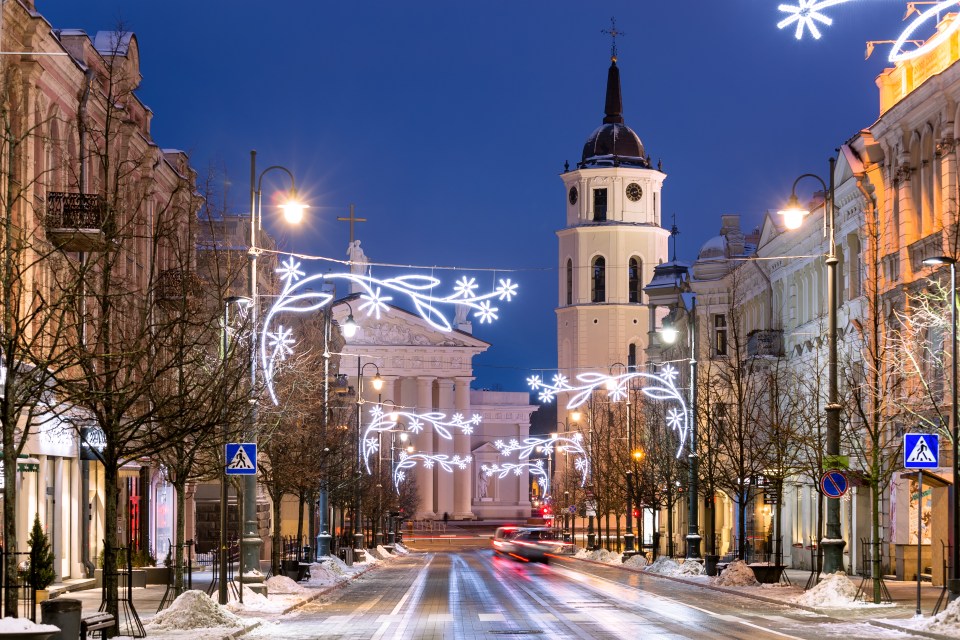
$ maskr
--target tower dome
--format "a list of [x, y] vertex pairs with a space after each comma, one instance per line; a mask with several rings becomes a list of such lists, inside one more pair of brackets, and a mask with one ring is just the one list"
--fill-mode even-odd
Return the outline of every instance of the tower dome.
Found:
[[616, 58], [613, 58], [608, 73], [606, 93], [605, 115], [602, 125], [591, 134], [584, 145], [580, 167], [623, 166], [650, 168], [649, 160], [645, 156], [643, 144], [635, 132], [624, 124], [619, 70], [616, 64]]

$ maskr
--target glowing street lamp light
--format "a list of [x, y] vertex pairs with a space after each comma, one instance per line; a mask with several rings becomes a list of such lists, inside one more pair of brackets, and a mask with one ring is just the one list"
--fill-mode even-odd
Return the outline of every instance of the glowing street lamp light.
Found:
[[794, 230], [799, 229], [805, 216], [809, 215], [809, 211], [801, 206], [794, 191], [791, 195], [785, 208], [779, 211], [778, 214], [783, 216], [783, 221], [786, 228], [790, 230]]

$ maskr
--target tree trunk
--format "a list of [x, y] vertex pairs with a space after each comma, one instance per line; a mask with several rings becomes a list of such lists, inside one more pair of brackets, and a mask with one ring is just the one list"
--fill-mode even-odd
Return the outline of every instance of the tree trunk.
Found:
[[[876, 479], [872, 479], [870, 484], [872, 507], [871, 521], [872, 537], [873, 544], [871, 557], [872, 570], [873, 602], [880, 605], [881, 599], [881, 556], [880, 533], [880, 490], [879, 483]], [[876, 459], [873, 463], [877, 464]]]
[[272, 500], [273, 506], [273, 541], [271, 553], [271, 571], [274, 576], [278, 576], [283, 575], [281, 562], [282, 540], [282, 533], [280, 524], [281, 506], [282, 494]]
[[[104, 610], [119, 620], [118, 597], [117, 551], [118, 543], [118, 522], [120, 491], [119, 482], [119, 465], [114, 456], [108, 441], [104, 469], [104, 486], [105, 490], [104, 511], [104, 532], [103, 565], [102, 569], [104, 596]], [[109, 637], [114, 637], [119, 633], [116, 626], [106, 631]]]
[[748, 491], [740, 490], [738, 497], [737, 505], [738, 513], [738, 558], [746, 562], [746, 527], [745, 518], [747, 506]]
[[304, 509], [306, 500], [304, 494], [300, 493], [298, 497], [298, 513], [297, 536], [297, 543], [298, 547], [302, 552], [304, 525]]
[[176, 596], [182, 594], [184, 590], [184, 562], [185, 528], [185, 482], [175, 481], [172, 484], [174, 488], [176, 496], [176, 523], [175, 542], [173, 560], [174, 558], [174, 587]]
[[[10, 552], [17, 551], [17, 516], [16, 511], [17, 497], [16, 474], [16, 457], [11, 434], [5, 427], [4, 434], [4, 446], [3, 451], [5, 488], [3, 506], [4, 527], [3, 534], [3, 550]], [[16, 555], [9, 555], [4, 558], [5, 584], [15, 584], [18, 581]], [[18, 617], [17, 604], [17, 591], [13, 589], [7, 589], [4, 595], [6, 611], [4, 615], [10, 617]]]

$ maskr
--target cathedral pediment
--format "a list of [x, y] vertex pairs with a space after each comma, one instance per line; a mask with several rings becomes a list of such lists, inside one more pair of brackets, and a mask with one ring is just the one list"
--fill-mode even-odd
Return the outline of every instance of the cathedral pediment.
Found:
[[[457, 330], [446, 332], [438, 330], [418, 316], [396, 307], [391, 307], [389, 311], [381, 314], [380, 320], [360, 314], [354, 316], [359, 328], [356, 334], [347, 340], [348, 344], [355, 345], [394, 347], [458, 347], [477, 348], [483, 350], [489, 347], [489, 343]], [[346, 318], [345, 310], [338, 308], [334, 315], [341, 324]]]

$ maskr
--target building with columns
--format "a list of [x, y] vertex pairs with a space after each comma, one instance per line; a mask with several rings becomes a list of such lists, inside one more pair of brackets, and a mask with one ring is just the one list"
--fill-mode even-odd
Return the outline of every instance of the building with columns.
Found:
[[[440, 412], [450, 419], [456, 413], [468, 419], [476, 413], [482, 419], [470, 435], [452, 429], [453, 439], [444, 439], [428, 425], [419, 433], [410, 435], [410, 442], [417, 452], [471, 458], [468, 468], [445, 471], [436, 464], [430, 469], [420, 464], [409, 473], [415, 475], [420, 498], [416, 519], [442, 518], [444, 513], [456, 520], [529, 517], [531, 509], [528, 474], [512, 475], [500, 479], [483, 475], [482, 465], [503, 462], [494, 444], [497, 440], [523, 439], [529, 436], [530, 416], [536, 409], [529, 401], [529, 392], [496, 392], [472, 390], [473, 358], [489, 348], [490, 344], [471, 335], [471, 325], [462, 318], [457, 318], [457, 329], [444, 333], [431, 326], [418, 315], [396, 307], [376, 318], [352, 311], [361, 303], [358, 293], [334, 302], [333, 319], [342, 326], [351, 314], [358, 325], [357, 333], [348, 339], [341, 353], [339, 374], [346, 377], [354, 390], [360, 389], [363, 402], [362, 420], [369, 421], [369, 411], [378, 401], [418, 413]], [[371, 380], [378, 373], [385, 383], [379, 392], [374, 390]]]

